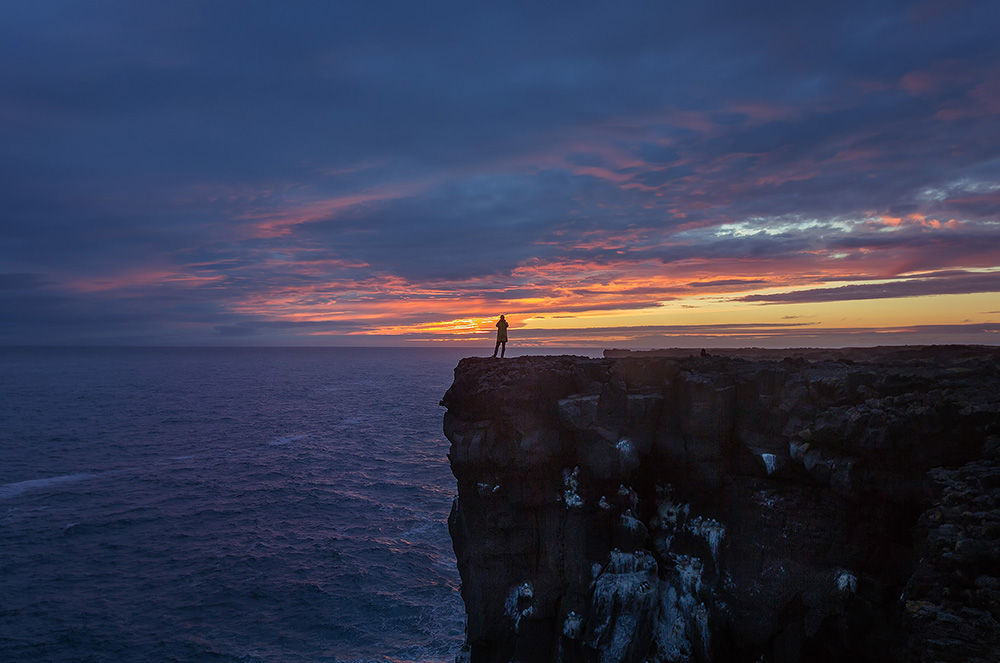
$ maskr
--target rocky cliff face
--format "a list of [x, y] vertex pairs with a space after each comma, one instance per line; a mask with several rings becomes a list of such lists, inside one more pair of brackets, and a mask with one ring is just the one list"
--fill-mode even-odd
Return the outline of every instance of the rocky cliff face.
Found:
[[466, 656], [473, 662], [591, 661], [603, 663], [654, 661], [997, 661], [1000, 643], [1000, 352], [979, 348], [925, 348], [839, 356], [783, 358], [625, 356], [598, 360], [567, 356], [462, 360], [446, 396], [444, 426], [459, 494], [449, 520], [468, 617]]

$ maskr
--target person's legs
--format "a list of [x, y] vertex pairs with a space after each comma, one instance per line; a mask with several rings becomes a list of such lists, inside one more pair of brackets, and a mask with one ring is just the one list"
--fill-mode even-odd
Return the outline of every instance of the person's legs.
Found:
[[505, 353], [506, 344], [505, 340], [504, 342], [501, 342], [501, 355], [500, 353], [501, 358], [503, 358]]
[[498, 340], [495, 347], [493, 355], [494, 359], [497, 355], [497, 352], [500, 347], [501, 344], [502, 343]]

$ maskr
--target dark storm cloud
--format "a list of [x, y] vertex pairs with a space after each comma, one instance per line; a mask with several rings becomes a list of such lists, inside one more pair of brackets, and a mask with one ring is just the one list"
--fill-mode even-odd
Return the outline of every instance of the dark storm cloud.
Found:
[[1000, 272], [977, 274], [955, 274], [931, 275], [927, 278], [919, 278], [876, 284], [850, 285], [832, 288], [817, 288], [792, 292], [749, 295], [735, 299], [739, 301], [770, 303], [796, 303], [874, 299], [950, 294], [1000, 292]]
[[[198, 332], [192, 333], [191, 328], [207, 329], [233, 316], [224, 310], [226, 302], [232, 300], [233, 295], [215, 291], [209, 287], [171, 283], [144, 285], [123, 293], [110, 288], [85, 292], [70, 290], [47, 281], [36, 275], [31, 288], [0, 290], [0, 345], [41, 344], [79, 345], [100, 344], [198, 344], [200, 336]], [[187, 325], [177, 326], [177, 320], [183, 320]]]
[[[671, 267], [698, 260], [799, 261], [824, 252], [881, 252], [900, 271], [996, 266], [1000, 180], [1000, 47], [993, 33], [1000, 11], [995, 3], [842, 2], [578, 3], [574, 5], [387, 2], [382, 4], [98, 1], [84, 4], [67, 1], [0, 6], [0, 291], [21, 298], [5, 300], [0, 331], [5, 342], [79, 338], [150, 338], [197, 329], [211, 338], [360, 331], [367, 327], [350, 317], [324, 327], [279, 324], [291, 305], [316, 307], [389, 295], [378, 284], [389, 281], [459, 294], [467, 281], [484, 297], [544, 297], [548, 283], [519, 273], [527, 266], [579, 264], [577, 292], [587, 293], [586, 270], [656, 260]], [[831, 226], [831, 222], [882, 216], [918, 218], [924, 225], [889, 233]], [[688, 274], [690, 288], [756, 286], [770, 280], [727, 276], [711, 281]], [[621, 309], [646, 306], [655, 286], [622, 289]], [[738, 234], [712, 234], [727, 224], [750, 224]], [[934, 230], [953, 219], [964, 224], [960, 232]], [[953, 277], [952, 288], [977, 287], [971, 278]], [[769, 231], [794, 216], [799, 229]]]
[[[572, 254], [570, 246], [589, 230], [600, 229], [613, 232], [641, 216], [603, 207], [608, 203], [626, 205], [628, 198], [619, 189], [589, 177], [576, 177], [562, 171], [545, 171], [529, 176], [483, 176], [459, 179], [423, 194], [367, 205], [328, 220], [305, 224], [299, 229], [304, 237], [335, 248], [339, 254], [359, 258], [375, 268], [415, 280], [455, 279], [487, 274], [507, 273], [528, 258], [556, 258]], [[605, 250], [597, 246], [584, 252], [589, 258], [598, 259]]]
[[284, 331], [291, 330], [298, 331], [348, 333], [366, 329], [363, 325], [351, 322], [337, 321], [271, 321], [249, 320], [233, 324], [215, 326], [214, 330], [222, 337], [242, 337], [259, 336], [268, 331]]

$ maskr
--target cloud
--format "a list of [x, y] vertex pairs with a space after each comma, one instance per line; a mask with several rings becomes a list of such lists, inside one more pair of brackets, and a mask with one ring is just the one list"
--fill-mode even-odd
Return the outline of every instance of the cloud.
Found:
[[0, 291], [7, 290], [32, 290], [41, 288], [50, 283], [43, 274], [27, 273], [7, 273], [5, 274], [0, 274]]
[[686, 285], [695, 288], [706, 288], [710, 287], [714, 288], [731, 286], [742, 287], [757, 285], [762, 285], [768, 282], [763, 279], [718, 279], [708, 281], [692, 282]]
[[[652, 348], [727, 348], [750, 347], [781, 348], [806, 347], [861, 347], [886, 345], [961, 344], [996, 344], [995, 336], [1000, 333], [1000, 323], [962, 324], [900, 325], [891, 328], [873, 327], [823, 327], [812, 324], [778, 324], [762, 322], [741, 324], [674, 325], [527, 330], [519, 329], [512, 331], [508, 354], [524, 348], [550, 347], [559, 348], [583, 348], [604, 347], [643, 349]], [[415, 333], [393, 337], [399, 341], [411, 343], [441, 340], [439, 335]], [[492, 342], [487, 335], [478, 339], [478, 344], [486, 353], [492, 349]], [[477, 339], [467, 337], [456, 339], [467, 345], [477, 344]]]
[[[84, 8], [68, 3], [0, 7], [0, 216], [4, 222], [0, 292], [26, 296], [19, 311], [0, 314], [4, 342], [121, 338], [251, 341], [318, 333], [371, 334], [401, 320], [451, 321], [496, 308], [555, 314], [655, 309], [661, 301], [728, 296], [745, 303], [771, 301], [753, 297], [860, 298], [985, 291], [980, 276], [899, 278], [912, 273], [995, 268], [1000, 247], [1000, 138], [996, 2], [970, 2], [961, 7], [905, 3], [641, 3], [523, 8], [513, 4], [488, 8], [456, 1], [346, 6], [336, 4], [150, 3], [98, 0]], [[787, 292], [764, 296], [762, 286]]]
[[735, 299], [739, 301], [773, 304], [780, 303], [802, 303], [874, 299], [988, 292], [1000, 292], [1000, 271], [981, 274], [953, 273], [881, 283], [851, 285], [829, 288], [816, 288], [789, 292], [747, 295]]

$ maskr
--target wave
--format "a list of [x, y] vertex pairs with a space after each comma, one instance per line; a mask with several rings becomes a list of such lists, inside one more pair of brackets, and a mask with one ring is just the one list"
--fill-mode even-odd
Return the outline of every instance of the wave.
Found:
[[287, 435], [268, 442], [268, 446], [283, 446], [293, 442], [296, 442], [301, 440], [310, 438], [312, 434], [306, 433], [307, 434]]
[[[24, 571], [2, 576], [5, 616], [0, 617], [0, 661], [30, 663], [107, 658], [109, 643], [150, 661], [404, 663], [453, 661], [462, 641], [464, 613], [446, 521], [455, 487], [436, 403], [410, 405], [399, 385], [416, 394], [441, 394], [451, 379], [456, 359], [443, 355], [428, 370], [424, 353], [258, 351], [168, 350], [74, 355], [72, 376], [61, 357], [44, 355], [19, 376], [0, 408], [18, 412], [4, 421], [0, 460], [0, 556], [4, 566]], [[359, 386], [356, 377], [377, 377], [371, 387]]]
[[17, 496], [29, 491], [44, 489], [67, 483], [71, 483], [99, 476], [98, 474], [88, 473], [80, 473], [46, 478], [28, 480], [0, 485], [0, 500], [7, 499]]

